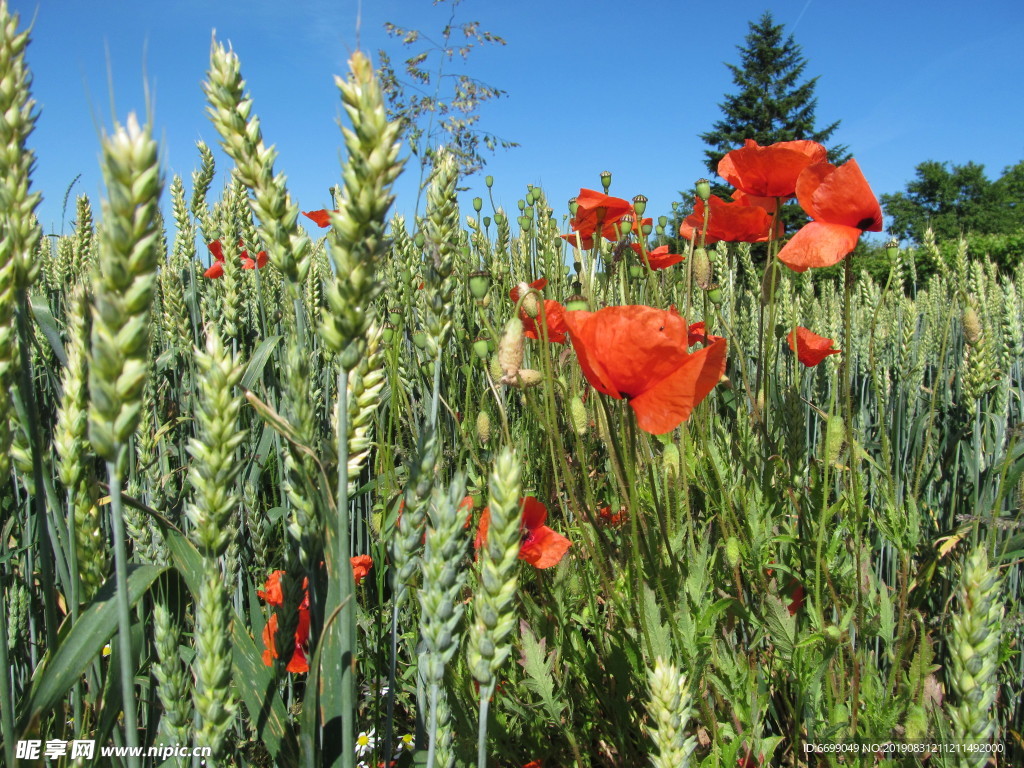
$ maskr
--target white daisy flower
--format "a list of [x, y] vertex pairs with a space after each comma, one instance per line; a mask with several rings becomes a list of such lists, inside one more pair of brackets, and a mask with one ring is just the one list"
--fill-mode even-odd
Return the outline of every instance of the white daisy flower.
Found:
[[375, 746], [376, 742], [375, 733], [375, 729], [373, 727], [368, 731], [364, 731], [359, 733], [355, 741], [355, 748], [356, 756], [362, 757], [368, 754]]

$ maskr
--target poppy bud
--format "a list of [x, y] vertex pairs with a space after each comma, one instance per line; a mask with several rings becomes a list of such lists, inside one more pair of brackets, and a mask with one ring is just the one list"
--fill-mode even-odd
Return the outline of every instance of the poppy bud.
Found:
[[570, 216], [575, 217], [577, 214], [579, 205], [576, 197], [571, 197], [568, 202], [568, 207]]
[[731, 568], [735, 569], [739, 566], [741, 559], [741, 553], [738, 539], [734, 536], [731, 536], [727, 539], [725, 548], [726, 552], [726, 558]]
[[480, 337], [473, 342], [473, 351], [480, 360], [486, 360], [489, 354], [488, 343], [488, 338]]
[[520, 306], [530, 318], [536, 318], [539, 313], [539, 306], [535, 291], [530, 285], [521, 281], [518, 285], [518, 291], [520, 298]]
[[600, 175], [601, 182], [603, 189], [607, 192], [610, 187], [612, 175], [610, 171], [603, 171]]
[[388, 318], [391, 325], [396, 327], [400, 324], [402, 320], [402, 314], [396, 311], [390, 311], [388, 314]]
[[539, 371], [531, 369], [520, 369], [515, 376], [510, 379], [506, 377], [505, 383], [518, 388], [523, 389], [531, 388], [539, 385], [543, 379], [543, 374]]
[[835, 644], [839, 644], [842, 640], [842, 632], [838, 626], [834, 625], [829, 625], [824, 628], [823, 633], [828, 641]]
[[971, 346], [977, 345], [982, 335], [983, 328], [979, 317], [973, 306], [968, 306], [963, 315], [962, 324], [965, 341]]
[[414, 238], [414, 245], [418, 248], [423, 248], [425, 244], [425, 235], [421, 232], [417, 232]]
[[391, 342], [394, 336], [394, 328], [390, 324], [384, 326], [381, 333], [381, 336], [384, 343], [387, 344]]
[[637, 278], [641, 277], [644, 271], [644, 267], [637, 265], [630, 265], [629, 270], [630, 276], [633, 278]]
[[586, 299], [582, 296], [577, 294], [570, 297], [566, 302], [565, 307], [567, 311], [586, 311], [589, 305]]
[[716, 288], [711, 289], [707, 294], [709, 301], [716, 306], [722, 305], [724, 298], [721, 288]]
[[512, 317], [507, 323], [498, 350], [498, 358], [503, 380], [514, 379], [519, 370], [523, 360], [524, 348], [524, 335], [523, 323], [519, 317]]
[[499, 226], [505, 222], [506, 217], [503, 213], [499, 211], [494, 213], [494, 219], [495, 223]]
[[659, 236], [663, 236], [665, 233], [665, 228], [661, 225], [657, 225], [654, 229], [655, 233]]
[[634, 196], [632, 200], [635, 213], [637, 217], [642, 217], [646, 209], [648, 198], [641, 194]]
[[886, 254], [889, 259], [893, 260], [897, 257], [899, 250], [899, 242], [895, 239], [890, 239], [885, 245]]
[[491, 218], [488, 216], [484, 216], [482, 220], [485, 229], [490, 227], [491, 222]]
[[651, 223], [643, 223], [640, 228], [641, 232], [645, 237], [650, 235], [653, 230], [653, 227]]
[[427, 341], [425, 331], [417, 331], [412, 334], [412, 340], [415, 346], [420, 349], [425, 349]]
[[694, 254], [692, 266], [694, 282], [703, 290], [709, 290], [712, 284], [711, 281], [712, 273], [711, 264], [707, 252], [704, 248], [698, 248]]
[[587, 429], [587, 416], [585, 406], [579, 396], [573, 396], [569, 402], [570, 418], [574, 429], [579, 436], [585, 436]]
[[667, 226], [668, 222], [668, 217], [664, 215], [658, 216], [658, 224], [663, 228]]
[[678, 477], [680, 468], [680, 455], [677, 446], [673, 443], [669, 443], [663, 447], [662, 462], [663, 469], [667, 476]]
[[711, 195], [711, 189], [709, 180], [702, 178], [697, 180], [695, 187], [697, 196], [706, 203], [709, 199]]
[[474, 197], [472, 201], [472, 205], [474, 209], [477, 213], [481, 212], [482, 208], [483, 202], [481, 197]]
[[493, 184], [494, 180], [492, 175], [489, 175], [485, 176], [485, 185], [489, 188], [491, 188]]
[[474, 298], [481, 299], [487, 294], [490, 284], [490, 273], [484, 269], [470, 273], [469, 278], [469, 288]]
[[830, 466], [835, 464], [838, 460], [844, 445], [846, 436], [845, 423], [842, 417], [834, 413], [827, 419], [824, 449], [824, 458], [826, 465]]
[[522, 199], [518, 199], [517, 204], [518, 208], [521, 212], [525, 210], [526, 206], [526, 201]]
[[489, 440], [491, 431], [491, 427], [489, 415], [486, 411], [482, 410], [477, 414], [476, 427], [477, 437], [482, 444], [486, 444]]
[[582, 269], [582, 263], [579, 261], [574, 261], [573, 264], [573, 269], [577, 274], [581, 273]]
[[518, 216], [517, 220], [522, 230], [527, 230], [531, 227], [532, 221], [529, 216]]

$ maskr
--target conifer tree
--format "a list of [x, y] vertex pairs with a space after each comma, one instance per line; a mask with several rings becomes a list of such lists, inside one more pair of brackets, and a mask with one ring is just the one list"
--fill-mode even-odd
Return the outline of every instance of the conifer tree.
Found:
[[[740, 65], [727, 63], [738, 91], [726, 96], [720, 106], [724, 117], [715, 123], [712, 130], [700, 135], [709, 148], [705, 153], [708, 170], [714, 177], [719, 160], [730, 150], [743, 146], [744, 139], [753, 139], [763, 146], [777, 142], [806, 139], [825, 144], [839, 126], [839, 120], [821, 128], [816, 128], [815, 111], [818, 102], [814, 95], [818, 77], [801, 81], [807, 63], [792, 35], [784, 36], [784, 25], [774, 23], [771, 13], [766, 11], [759, 21], [750, 23], [745, 46], [739, 46]], [[830, 162], [841, 162], [847, 157], [845, 146], [829, 147]]]

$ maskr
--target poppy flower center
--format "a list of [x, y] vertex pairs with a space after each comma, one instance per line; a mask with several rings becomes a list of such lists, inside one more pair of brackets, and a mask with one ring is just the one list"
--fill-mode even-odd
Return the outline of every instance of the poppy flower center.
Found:
[[855, 227], [863, 231], [867, 231], [876, 225], [876, 219], [873, 217], [868, 217], [860, 220]]

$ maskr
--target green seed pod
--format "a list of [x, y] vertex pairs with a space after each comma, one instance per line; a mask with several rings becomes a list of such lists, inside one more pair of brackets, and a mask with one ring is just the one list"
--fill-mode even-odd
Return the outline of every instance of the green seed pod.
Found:
[[829, 625], [824, 628], [824, 635], [828, 641], [835, 644], [839, 644], [842, 640], [842, 632], [838, 626], [834, 625]]
[[567, 300], [565, 306], [567, 311], [586, 311], [589, 306], [587, 300], [583, 297], [579, 295], [574, 295]]
[[489, 188], [493, 187], [494, 179], [492, 175], [488, 175], [486, 176], [485, 177], [485, 185]]
[[717, 306], [721, 305], [723, 303], [724, 297], [722, 290], [716, 287], [710, 290], [707, 295], [708, 298], [711, 303]]
[[611, 186], [612, 175], [610, 171], [603, 171], [600, 175], [601, 183], [603, 188], [606, 193]]
[[412, 334], [412, 340], [415, 346], [420, 349], [425, 349], [427, 341], [426, 333], [422, 331], [417, 331]]
[[472, 205], [474, 209], [477, 213], [481, 213], [483, 203], [482, 198], [478, 197], [474, 197], [472, 201]]
[[489, 353], [488, 338], [480, 337], [473, 342], [473, 350], [475, 355], [481, 360], [486, 360]]
[[639, 195], [634, 196], [632, 200], [635, 213], [638, 217], [642, 217], [645, 211], [648, 200], [646, 196], [638, 194]]
[[644, 272], [644, 267], [637, 265], [631, 265], [629, 268], [629, 273], [631, 277], [635, 279], [641, 277]]
[[727, 562], [729, 563], [730, 567], [734, 569], [738, 567], [741, 561], [741, 555], [739, 542], [737, 538], [731, 535], [727, 540], [725, 549]]
[[490, 272], [483, 270], [472, 272], [469, 276], [469, 285], [471, 293], [475, 299], [483, 299], [489, 290], [491, 279]]
[[706, 203], [709, 199], [711, 195], [711, 189], [709, 180], [702, 178], [697, 180], [695, 187], [696, 194], [700, 199]]

